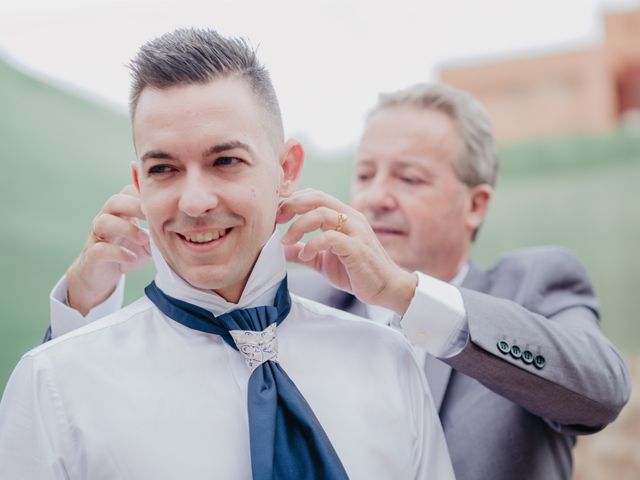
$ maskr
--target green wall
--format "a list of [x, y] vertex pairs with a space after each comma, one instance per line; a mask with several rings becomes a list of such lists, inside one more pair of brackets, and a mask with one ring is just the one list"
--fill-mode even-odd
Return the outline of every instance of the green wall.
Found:
[[[51, 288], [82, 247], [90, 221], [107, 198], [121, 188], [129, 179], [129, 164], [133, 157], [127, 116], [21, 74], [0, 60], [0, 253], [3, 283], [0, 293], [0, 390], [23, 352], [39, 344], [48, 322], [48, 295]], [[490, 265], [504, 251], [529, 245], [562, 244], [574, 250], [587, 265], [602, 300], [605, 330], [626, 353], [638, 352], [640, 345], [640, 323], [636, 321], [635, 289], [640, 285], [640, 263], [636, 250], [640, 242], [640, 139], [631, 132], [617, 131], [596, 137], [568, 138], [510, 146], [501, 149], [502, 169], [496, 196], [475, 250], [475, 257], [481, 265]], [[341, 158], [327, 159], [309, 154], [301, 186], [315, 186], [346, 200], [350, 173], [348, 151]], [[153, 272], [148, 268], [129, 277], [127, 300], [137, 298]]]

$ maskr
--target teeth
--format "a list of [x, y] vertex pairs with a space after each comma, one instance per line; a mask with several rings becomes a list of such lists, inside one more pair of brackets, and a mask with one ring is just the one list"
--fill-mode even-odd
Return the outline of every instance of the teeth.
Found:
[[208, 232], [204, 232], [192, 234], [185, 235], [185, 238], [189, 241], [195, 243], [205, 243], [210, 242], [214, 240], [218, 240], [221, 237], [225, 235], [226, 231], [225, 229], [220, 229], [222, 230], [217, 230]]

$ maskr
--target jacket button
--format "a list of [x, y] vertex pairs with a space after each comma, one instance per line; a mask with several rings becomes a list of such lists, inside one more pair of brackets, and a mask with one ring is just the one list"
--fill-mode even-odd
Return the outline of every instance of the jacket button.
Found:
[[513, 345], [511, 348], [510, 353], [513, 358], [517, 359], [521, 358], [522, 354], [522, 352], [521, 348], [517, 345]]
[[500, 352], [501, 352], [504, 354], [508, 354], [510, 351], [510, 345], [504, 340], [502, 340], [497, 343], [497, 346]]
[[522, 353], [522, 361], [526, 364], [528, 365], [534, 362], [534, 356], [532, 352], [528, 350], [524, 350]]
[[545, 367], [546, 362], [545, 358], [541, 355], [537, 355], [534, 360], [534, 365], [537, 369], [541, 369]]

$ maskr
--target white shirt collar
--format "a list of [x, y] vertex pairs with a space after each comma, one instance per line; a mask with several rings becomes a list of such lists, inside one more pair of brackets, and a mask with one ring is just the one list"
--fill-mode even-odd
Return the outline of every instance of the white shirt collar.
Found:
[[156, 245], [151, 240], [151, 247], [152, 257], [157, 271], [155, 279], [156, 284], [166, 295], [197, 305], [210, 311], [215, 315], [220, 315], [232, 310], [263, 305], [273, 305], [278, 288], [286, 273], [286, 261], [277, 228], [262, 249], [250, 275], [244, 290], [237, 304], [229, 302], [214, 292], [195, 288], [178, 275], [166, 262]]
[[464, 281], [470, 269], [469, 262], [466, 262], [458, 272], [454, 278], [447, 283], [449, 283], [454, 286], [459, 287]]

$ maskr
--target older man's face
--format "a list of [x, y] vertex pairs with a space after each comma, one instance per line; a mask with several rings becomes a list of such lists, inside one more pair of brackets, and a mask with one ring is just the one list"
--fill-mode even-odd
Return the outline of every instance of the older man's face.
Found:
[[394, 260], [404, 268], [426, 272], [444, 280], [450, 280], [457, 272], [469, 249], [473, 227], [469, 225], [470, 190], [457, 176], [452, 162], [462, 145], [459, 135], [451, 119], [440, 111], [419, 109], [411, 106], [400, 106], [382, 110], [373, 116], [367, 125], [356, 157], [355, 174], [352, 186], [352, 205], [365, 214], [382, 244]]
[[238, 300], [261, 249], [273, 232], [283, 179], [279, 146], [265, 127], [266, 115], [245, 81], [232, 78], [223, 78], [206, 83], [160, 89], [146, 88], [141, 94], [134, 117], [133, 127], [138, 163], [134, 172], [139, 187], [142, 205], [152, 238], [172, 269], [194, 287], [215, 291], [231, 302]]

